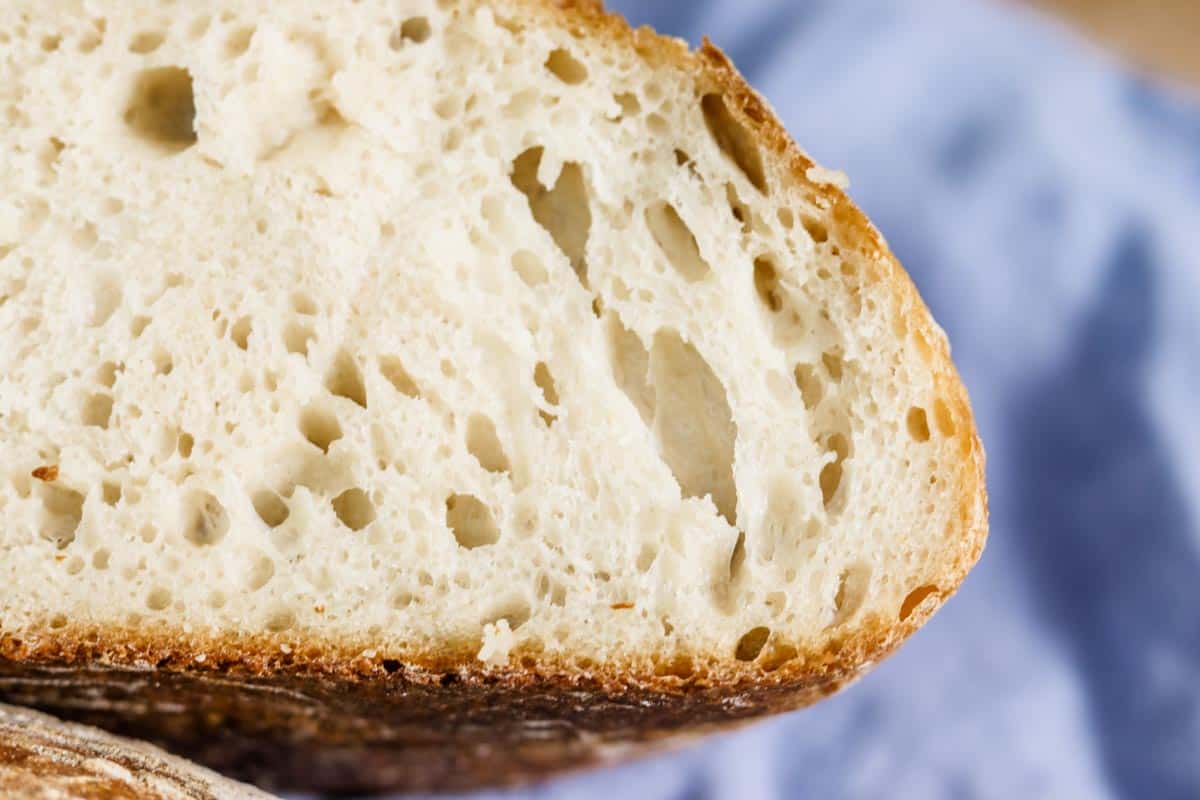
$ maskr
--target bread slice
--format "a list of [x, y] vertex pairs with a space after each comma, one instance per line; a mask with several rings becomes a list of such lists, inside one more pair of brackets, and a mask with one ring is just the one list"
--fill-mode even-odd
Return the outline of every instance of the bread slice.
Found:
[[[0, 676], [68, 667], [109, 687], [157, 675], [152, 704], [131, 689], [122, 706], [98, 711], [61, 686], [22, 699], [164, 740], [213, 764], [322, 789], [439, 788], [516, 780], [617, 752], [631, 740], [668, 737], [809, 703], [857, 677], [917, 628], [955, 589], [983, 548], [986, 525], [982, 448], [944, 337], [880, 236], [846, 196], [842, 178], [807, 159], [720, 52], [634, 30], [590, 3], [537, 0], [325, 0], [47, 3], [9, 0], [0, 34], [0, 442]], [[181, 696], [222, 707], [177, 725]]]
[[270, 796], [245, 784], [240, 784], [142, 743], [119, 738], [87, 726], [62, 722], [50, 716], [22, 708], [0, 705], [0, 796], [14, 800], [270, 800]]

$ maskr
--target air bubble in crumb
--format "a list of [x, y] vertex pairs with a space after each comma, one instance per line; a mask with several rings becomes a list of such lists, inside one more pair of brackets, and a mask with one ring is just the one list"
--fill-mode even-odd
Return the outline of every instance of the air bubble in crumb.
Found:
[[750, 630], [739, 639], [735, 651], [735, 656], [739, 661], [748, 662], [753, 661], [758, 658], [770, 635], [770, 629], [760, 626]]
[[494, 544], [499, 541], [500, 533], [490, 510], [477, 497], [467, 494], [455, 494], [446, 499], [446, 524], [451, 530], [460, 546], [466, 549], [473, 549]]
[[913, 407], [909, 409], [906, 419], [906, 427], [911, 437], [918, 442], [927, 442], [930, 438], [930, 431], [926, 411], [920, 407]]
[[347, 350], [340, 350], [326, 375], [325, 384], [330, 393], [350, 400], [363, 408], [367, 408], [367, 398], [365, 386], [361, 372], [353, 356]]
[[164, 67], [145, 71], [137, 77], [123, 119], [131, 130], [144, 140], [170, 152], [177, 152], [192, 146], [197, 140], [194, 124], [196, 113], [192, 79], [188, 70], [177, 67]]
[[318, 406], [310, 406], [301, 413], [300, 420], [300, 431], [307, 440], [324, 452], [328, 452], [331, 445], [342, 437], [342, 428], [336, 416], [330, 412]]
[[287, 504], [274, 492], [268, 490], [264, 490], [255, 493], [252, 499], [252, 504], [261, 520], [270, 528], [277, 528], [287, 520], [290, 514], [290, 510]]
[[221, 541], [230, 529], [230, 521], [228, 513], [217, 497], [205, 491], [198, 491], [189, 496], [187, 503], [187, 511], [184, 534], [188, 541], [197, 546], [211, 546]]
[[376, 518], [375, 508], [370, 498], [362, 489], [352, 488], [333, 498], [332, 505], [337, 517], [345, 526], [354, 531], [359, 531], [371, 524]]
[[545, 63], [546, 68], [562, 82], [569, 85], [578, 85], [587, 79], [588, 73], [586, 66], [565, 49], [559, 47], [550, 53]]
[[480, 414], [474, 414], [469, 418], [466, 436], [467, 448], [484, 469], [494, 473], [508, 472], [510, 468], [509, 461], [497, 434], [494, 424], [490, 418]]

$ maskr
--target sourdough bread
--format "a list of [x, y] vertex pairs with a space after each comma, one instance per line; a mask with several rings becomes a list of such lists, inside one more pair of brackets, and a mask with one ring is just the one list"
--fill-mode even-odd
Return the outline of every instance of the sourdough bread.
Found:
[[[0, 649], [12, 675], [46, 666], [153, 667], [182, 681], [245, 673], [266, 686], [327, 675], [347, 694], [405, 687], [374, 710], [410, 721], [416, 685], [470, 718], [467, 684], [495, 686], [495, 697], [516, 706], [529, 685], [551, 699], [574, 685], [590, 696], [655, 698], [693, 711], [664, 720], [628, 708], [606, 741], [643, 729], [663, 734], [809, 702], [855, 678], [918, 627], [955, 589], [982, 549], [987, 528], [982, 449], [944, 337], [880, 236], [846, 197], [842, 177], [807, 160], [719, 52], [632, 30], [591, 3], [465, 0], [43, 3], [15, 0], [0, 16], [0, 392]], [[320, 752], [321, 733], [265, 729], [278, 753]], [[414, 747], [476, 759], [454, 734], [406, 746], [377, 733], [380, 753]], [[191, 752], [202, 734], [170, 729], [151, 708], [135, 725]], [[575, 749], [513, 778], [581, 762]], [[454, 783], [401, 776], [373, 788]], [[24, 701], [72, 709], [65, 699], [22, 695]]]
[[0, 795], [10, 800], [271, 800], [263, 792], [235, 782], [142, 743], [119, 738], [90, 727], [62, 722], [52, 717], [26, 709], [0, 705]]

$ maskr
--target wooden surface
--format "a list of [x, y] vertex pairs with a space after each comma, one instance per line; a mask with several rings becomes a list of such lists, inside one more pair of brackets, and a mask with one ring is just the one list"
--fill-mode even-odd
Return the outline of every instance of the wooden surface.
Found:
[[1094, 39], [1116, 51], [1124, 58], [1149, 71], [1189, 83], [1200, 88], [1200, 0], [1028, 0], [1034, 5], [1051, 11], [1080, 28]]

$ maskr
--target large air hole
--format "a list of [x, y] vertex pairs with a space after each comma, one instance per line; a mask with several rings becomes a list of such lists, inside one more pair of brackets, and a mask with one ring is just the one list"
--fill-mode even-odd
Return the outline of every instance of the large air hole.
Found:
[[578, 85], [587, 79], [588, 71], [585, 65], [576, 58], [566, 49], [558, 48], [550, 53], [545, 63], [545, 67], [562, 82], [569, 85]]
[[763, 256], [754, 261], [754, 283], [756, 291], [762, 303], [773, 313], [778, 312], [783, 308], [783, 302], [778, 283], [778, 275], [775, 265], [769, 257]]
[[412, 42], [416, 44], [421, 44], [428, 40], [432, 32], [431, 26], [427, 18], [422, 16], [415, 16], [405, 20], [389, 39], [389, 45], [394, 51], [402, 48], [405, 42]]
[[655, 392], [650, 380], [650, 356], [637, 333], [627, 330], [616, 313], [608, 313], [609, 348], [614, 378], [617, 384], [637, 409], [646, 425], [653, 424], [655, 404]]
[[770, 628], [760, 626], [752, 629], [743, 635], [738, 641], [735, 652], [735, 656], [739, 661], [750, 662], [756, 660], [762, 651], [770, 635]]
[[467, 494], [455, 494], [446, 499], [446, 523], [460, 546], [466, 549], [471, 549], [494, 544], [499, 541], [500, 531], [489, 508], [475, 496]]
[[755, 142], [755, 138], [735, 117], [727, 106], [723, 97], [718, 94], [708, 94], [703, 97], [701, 104], [707, 128], [718, 146], [738, 167], [752, 184], [762, 193], [767, 193], [767, 185], [761, 155]]
[[912, 591], [907, 595], [903, 601], [899, 614], [899, 618], [902, 622], [908, 619], [916, 608], [925, 602], [926, 599], [939, 593], [939, 587], [935, 585], [923, 585]]
[[192, 492], [185, 502], [185, 519], [184, 536], [191, 543], [198, 546], [207, 546], [217, 544], [230, 530], [230, 519], [228, 513], [217, 497], [206, 491]]
[[165, 36], [163, 32], [159, 31], [144, 31], [135, 35], [131, 40], [129, 46], [129, 51], [136, 54], [148, 54], [153, 52], [159, 48], [165, 41]]
[[274, 492], [267, 490], [262, 490], [254, 494], [252, 500], [253, 507], [260, 518], [269, 528], [276, 528], [282, 525], [288, 519], [290, 512], [288, 505]]
[[548, 274], [540, 259], [532, 252], [525, 250], [518, 250], [512, 257], [513, 268], [524, 283], [531, 288], [544, 283], [548, 280]]
[[843, 463], [848, 455], [849, 448], [846, 438], [841, 434], [833, 434], [828, 438], [827, 445], [828, 451], [834, 455], [834, 460], [825, 464], [819, 475], [819, 484], [822, 494], [823, 504], [827, 510], [833, 510], [843, 483]]
[[954, 418], [949, 406], [943, 399], [939, 398], [935, 401], [934, 408], [934, 416], [938, 431], [945, 437], [951, 437], [955, 435], [956, 431], [956, 426]]
[[341, 426], [336, 416], [329, 411], [319, 406], [309, 406], [301, 412], [299, 425], [302, 435], [311, 443], [324, 452], [328, 452], [330, 445], [341, 438], [343, 434]]
[[[538, 362], [534, 371], [534, 378], [535, 384], [541, 392], [545, 403], [552, 407], [557, 407], [559, 403], [559, 395], [557, 390], [556, 383], [545, 362]], [[543, 408], [539, 408], [539, 413], [544, 423], [548, 426], [552, 425], [557, 419], [556, 415]]]
[[842, 572], [834, 599], [833, 617], [830, 623], [830, 628], [843, 624], [851, 619], [862, 606], [869, 587], [871, 572], [869, 565], [859, 563], [851, 566]]
[[84, 495], [78, 491], [49, 483], [42, 483], [40, 491], [44, 512], [41, 535], [55, 543], [60, 550], [73, 542], [83, 515]]
[[510, 470], [509, 460], [498, 437], [493, 421], [482, 414], [473, 414], [468, 421], [466, 440], [468, 450], [485, 469], [494, 473], [504, 473]]
[[252, 322], [250, 317], [242, 317], [236, 321], [230, 330], [230, 334], [233, 341], [238, 348], [244, 351], [248, 349], [249, 339], [252, 332]]
[[109, 320], [122, 303], [122, 289], [116, 277], [111, 275], [103, 275], [96, 279], [92, 288], [92, 306], [89, 324], [94, 327], [100, 326]]
[[733, 473], [734, 445], [737, 433], [724, 387], [707, 362], [693, 346], [670, 329], [656, 333], [650, 359], [656, 402], [654, 427], [659, 440], [662, 457], [674, 474], [685, 496], [694, 497], [711, 496], [717, 510], [731, 525], [735, 524], [737, 497]]
[[673, 206], [665, 202], [658, 202], [646, 208], [645, 219], [648, 227], [654, 239], [674, 269], [689, 282], [695, 282], [704, 279], [710, 272], [710, 267], [702, 256], [694, 234]]
[[536, 147], [525, 151], [514, 160], [511, 180], [514, 186], [526, 196], [535, 221], [548, 232], [553, 240], [564, 253], [582, 284], [588, 286], [586, 250], [592, 220], [587, 189], [582, 169], [578, 164], [571, 162], [564, 164], [553, 188], [548, 191], [537, 178], [545, 149]]
[[327, 389], [331, 394], [349, 399], [361, 407], [367, 408], [367, 398], [365, 386], [361, 372], [353, 356], [347, 350], [340, 350], [326, 374], [325, 385]]
[[411, 398], [416, 398], [420, 396], [420, 390], [398, 357], [392, 356], [382, 356], [379, 361], [380, 374], [401, 394]]
[[84, 425], [105, 429], [109, 428], [113, 406], [113, 398], [107, 394], [97, 393], [89, 396], [85, 399], [81, 411], [81, 420]]
[[310, 341], [316, 336], [311, 329], [299, 323], [291, 322], [285, 328], [283, 334], [284, 343], [288, 352], [304, 356], [308, 355]]
[[332, 500], [332, 506], [338, 519], [347, 527], [354, 531], [360, 531], [376, 519], [376, 511], [374, 505], [368, 495], [362, 489], [352, 488], [340, 494]]
[[912, 439], [918, 442], [927, 442], [930, 438], [930, 432], [927, 415], [925, 409], [918, 407], [913, 407], [909, 409], [906, 418], [906, 425], [908, 432]]
[[821, 402], [824, 391], [823, 383], [816, 369], [813, 365], [801, 363], [795, 367], [794, 376], [797, 387], [800, 391], [805, 406], [808, 410], [812, 410]]
[[163, 67], [142, 72], [136, 79], [131, 97], [124, 113], [124, 122], [141, 138], [171, 152], [180, 152], [196, 143], [195, 118], [196, 113], [192, 77], [187, 70], [176, 67]]

